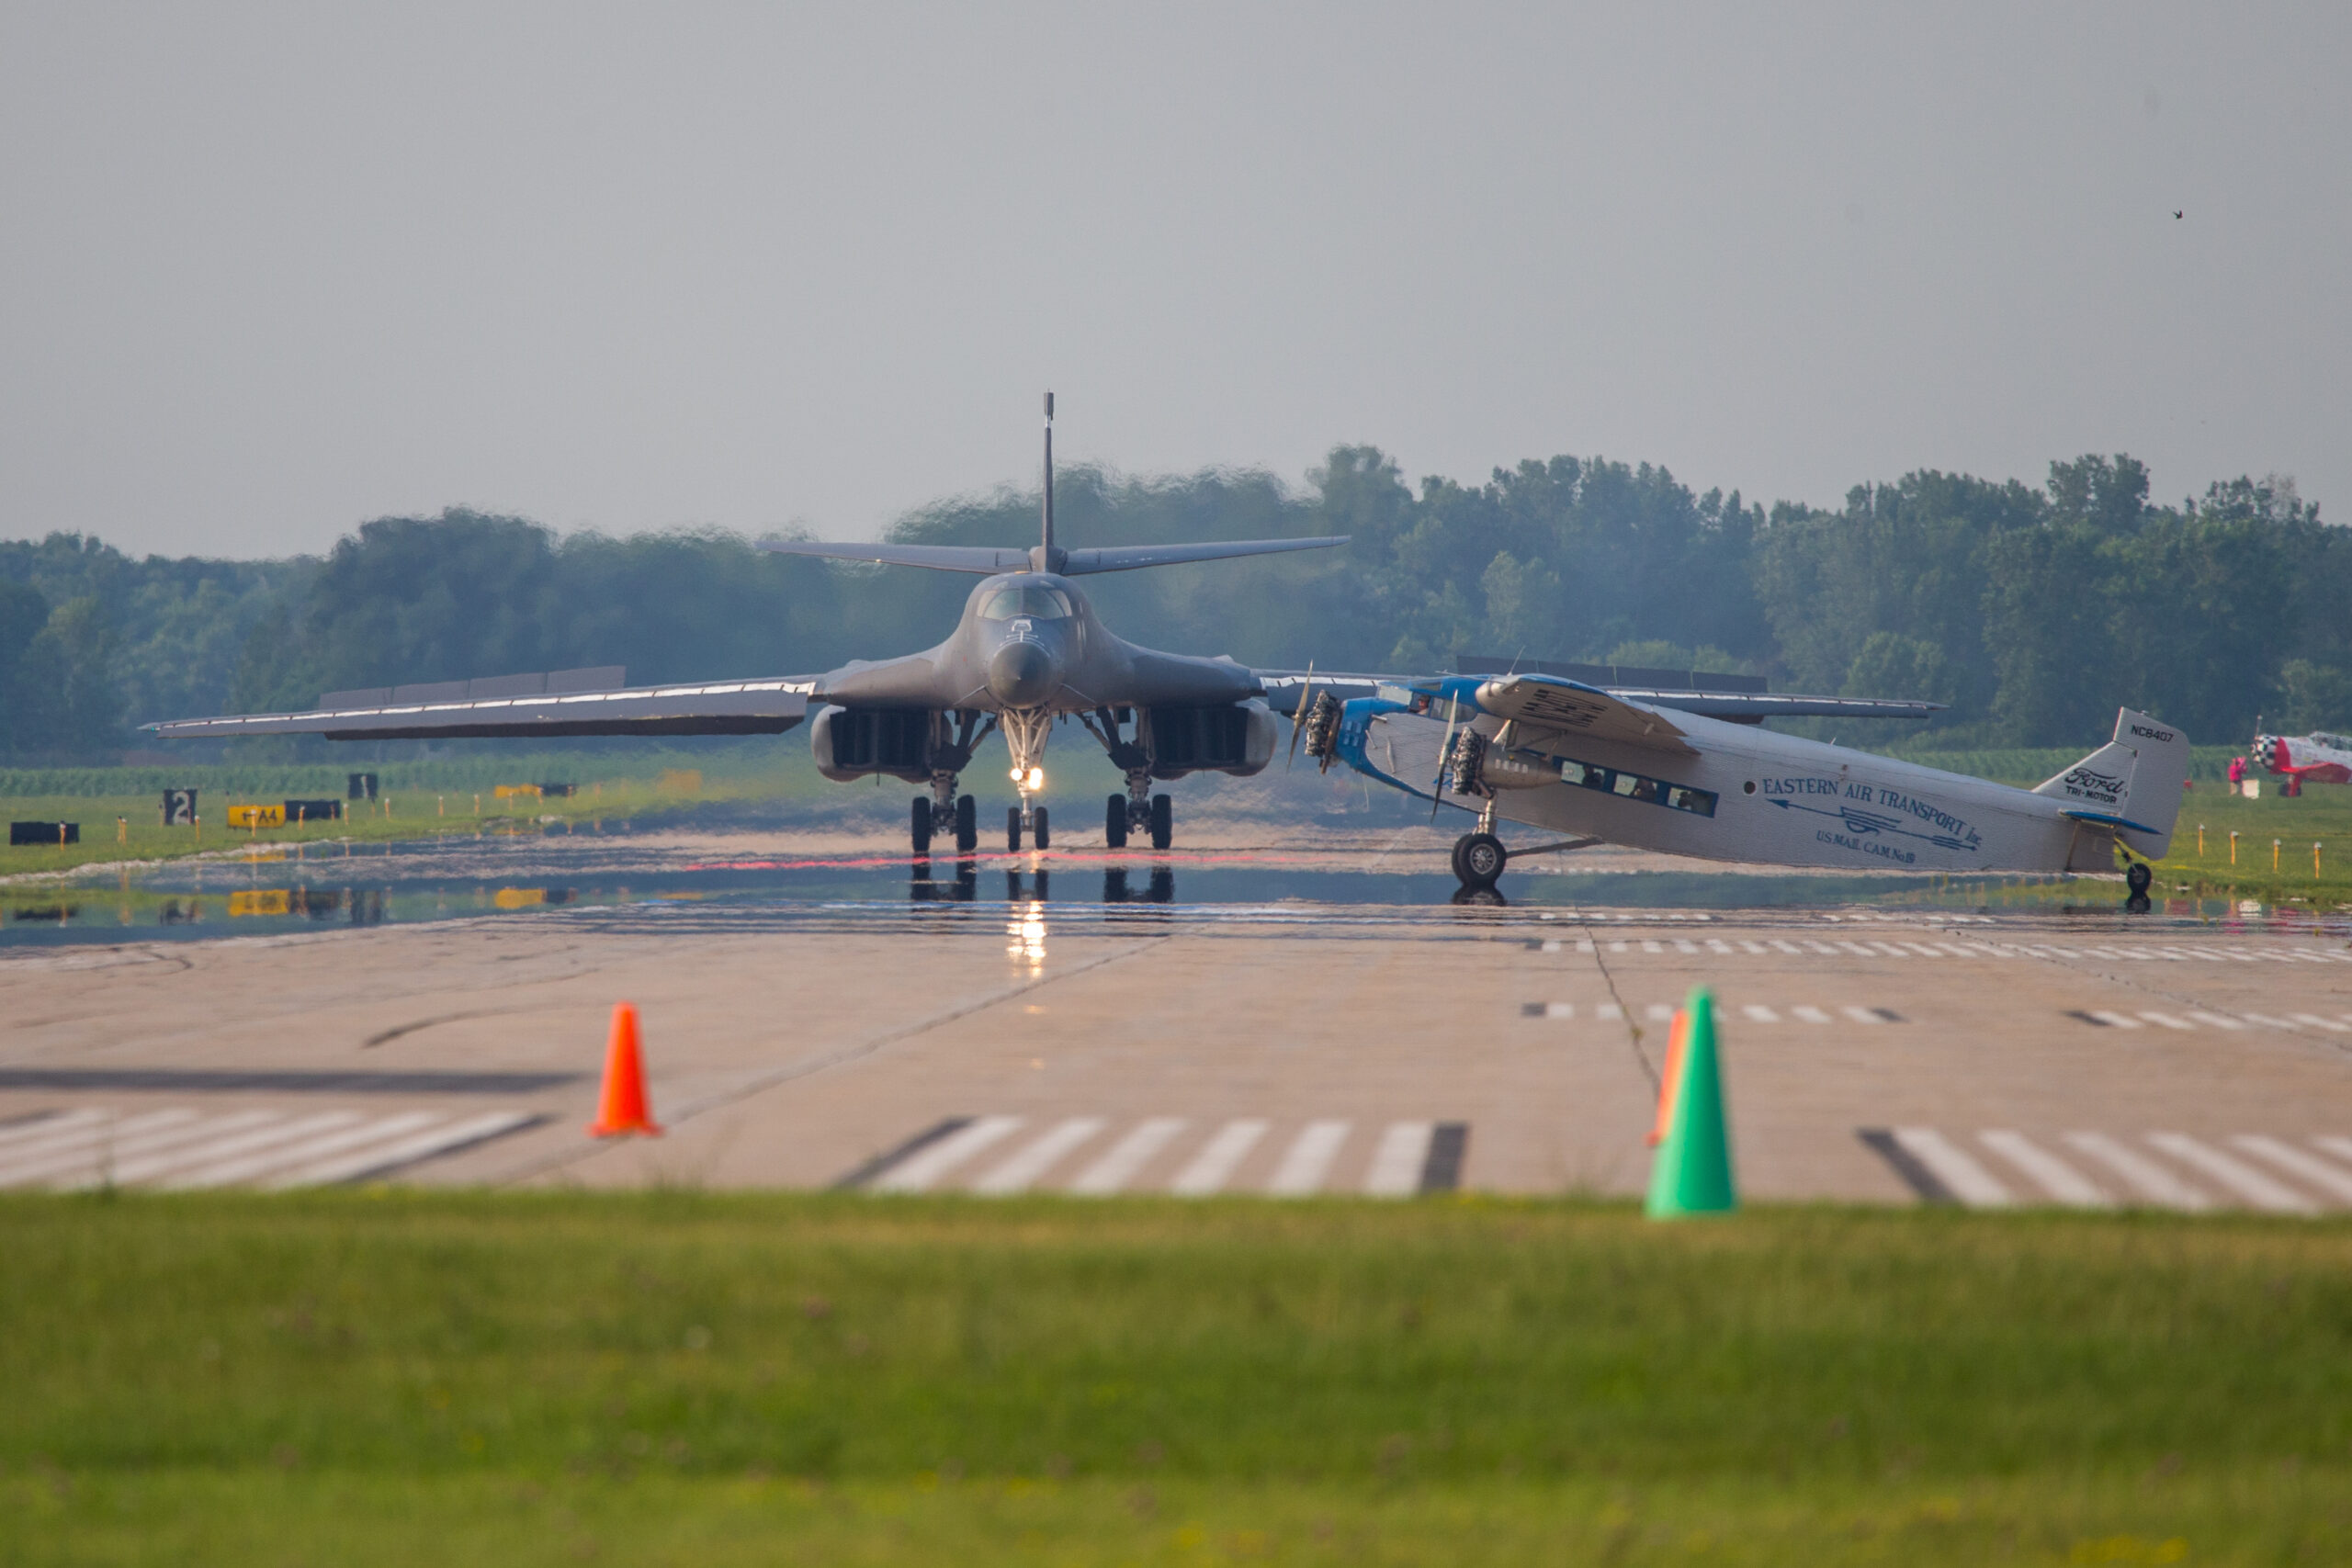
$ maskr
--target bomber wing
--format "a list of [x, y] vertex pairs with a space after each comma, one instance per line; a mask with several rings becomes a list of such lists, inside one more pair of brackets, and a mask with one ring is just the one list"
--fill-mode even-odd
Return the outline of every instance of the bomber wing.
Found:
[[650, 735], [775, 734], [785, 732], [802, 721], [816, 679], [804, 676], [629, 687], [620, 684], [621, 670], [569, 671], [326, 694], [312, 711], [164, 721], [141, 727], [164, 738], [227, 738], [275, 734], [316, 734], [341, 740]]

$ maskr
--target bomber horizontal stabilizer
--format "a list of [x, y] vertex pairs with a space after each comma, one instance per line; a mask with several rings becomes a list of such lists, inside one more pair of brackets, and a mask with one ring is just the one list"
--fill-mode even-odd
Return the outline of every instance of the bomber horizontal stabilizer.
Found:
[[1613, 687], [1606, 688], [1614, 695], [1704, 716], [1737, 722], [1756, 722], [1773, 717], [1826, 716], [1869, 718], [1924, 718], [1944, 710], [1947, 705], [1902, 699], [1832, 697], [1778, 694], [1736, 694]]
[[1036, 570], [1074, 576], [1332, 547], [1347, 543], [1349, 536], [1306, 538], [1104, 547], [1072, 550], [1044, 547], [1033, 550], [980, 547], [764, 541], [757, 547], [764, 551], [985, 575]]
[[1337, 547], [1349, 542], [1349, 536], [1158, 546], [1113, 547], [1067, 551], [1065, 564], [1058, 569], [1064, 575], [1091, 574], [1266, 554]]
[[891, 565], [902, 565], [982, 575], [1030, 570], [1030, 551], [1023, 549], [967, 547], [830, 543], [801, 541], [761, 541], [757, 547], [764, 551]]
[[341, 740], [428, 739], [777, 734], [790, 729], [804, 718], [813, 679], [802, 677], [498, 696], [468, 696], [465, 682], [449, 682], [446, 694], [419, 693], [403, 701], [394, 693], [334, 694], [314, 711], [165, 721], [141, 727], [165, 739], [232, 738], [259, 735], [317, 734]]

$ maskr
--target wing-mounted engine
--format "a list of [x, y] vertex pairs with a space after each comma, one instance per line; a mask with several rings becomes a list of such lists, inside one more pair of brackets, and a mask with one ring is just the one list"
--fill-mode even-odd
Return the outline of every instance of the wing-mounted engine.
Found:
[[1539, 787], [1562, 782], [1558, 762], [1533, 751], [1512, 748], [1466, 727], [1456, 732], [1452, 751], [1444, 762], [1445, 785], [1454, 793], [1474, 797], [1490, 796], [1495, 791]]
[[1304, 748], [1307, 755], [1317, 762], [1319, 770], [1327, 770], [1338, 755], [1337, 741], [1342, 713], [1341, 702], [1329, 690], [1315, 694], [1300, 727]]
[[1144, 734], [1137, 739], [1150, 756], [1150, 776], [1163, 780], [1179, 778], [1203, 770], [1248, 777], [1265, 769], [1275, 750], [1277, 726], [1269, 705], [1261, 700], [1252, 699], [1239, 703], [1210, 705], [1156, 705], [1139, 711]]

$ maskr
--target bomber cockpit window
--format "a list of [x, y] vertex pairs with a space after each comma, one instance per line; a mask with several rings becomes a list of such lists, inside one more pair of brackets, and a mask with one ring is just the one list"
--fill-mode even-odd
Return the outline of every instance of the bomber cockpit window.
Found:
[[1068, 596], [1058, 589], [1040, 585], [1001, 590], [984, 605], [980, 613], [983, 619], [996, 621], [1025, 616], [1036, 619], [1061, 619], [1074, 615], [1074, 609]]

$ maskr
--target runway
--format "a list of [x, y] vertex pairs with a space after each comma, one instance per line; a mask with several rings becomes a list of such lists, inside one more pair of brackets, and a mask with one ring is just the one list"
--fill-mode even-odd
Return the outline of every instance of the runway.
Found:
[[[1774, 895], [1771, 880], [1714, 875], [1724, 907], [1623, 908], [1566, 898], [1463, 908], [1415, 882], [1416, 903], [1377, 898], [1396, 874], [1356, 873], [1374, 898], [1038, 900], [1037, 880], [1099, 892], [1103, 868], [1046, 858], [984, 868], [971, 901], [914, 897], [904, 864], [886, 868], [888, 897], [635, 897], [195, 942], [169, 932], [0, 953], [0, 1186], [282, 1186], [344, 1181], [828, 1188], [898, 1192], [1224, 1195], [1631, 1194], [1642, 1188], [1665, 1014], [1696, 985], [1716, 993], [1740, 1178], [1753, 1199], [2258, 1209], [2296, 1215], [2352, 1208], [2352, 952], [2340, 923], [2297, 919], [1730, 902]], [[623, 998], [641, 1008], [661, 1137], [605, 1145], [586, 1137], [609, 1007]], [[1216, 885], [1216, 866], [1175, 867], [1178, 894]]]

